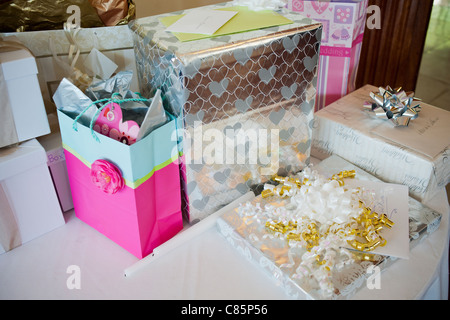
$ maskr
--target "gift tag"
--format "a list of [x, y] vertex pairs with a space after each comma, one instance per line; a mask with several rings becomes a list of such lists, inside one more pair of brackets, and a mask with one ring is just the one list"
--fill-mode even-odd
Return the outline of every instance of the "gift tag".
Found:
[[101, 112], [96, 121], [94, 125], [94, 130], [99, 133], [112, 138], [128, 145], [135, 143], [139, 133], [139, 128], [138, 124], [134, 121], [122, 121], [122, 111], [119, 104], [115, 103], [109, 103]]

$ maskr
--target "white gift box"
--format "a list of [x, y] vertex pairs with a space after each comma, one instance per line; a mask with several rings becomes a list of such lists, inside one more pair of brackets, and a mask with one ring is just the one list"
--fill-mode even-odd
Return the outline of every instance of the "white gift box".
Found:
[[47, 163], [59, 201], [63, 213], [74, 208], [65, 158], [61, 135], [56, 114], [50, 114], [48, 117], [52, 133], [48, 135], [38, 138], [39, 143], [44, 147], [47, 157]]
[[50, 133], [50, 130], [37, 76], [38, 71], [35, 59], [32, 53], [15, 41], [10, 41], [4, 42], [0, 41], [0, 45], [2, 49], [0, 52], [0, 96], [2, 100], [0, 103], [0, 147], [6, 146]]
[[47, 158], [45, 150], [36, 139], [31, 139], [16, 146], [0, 149], [0, 254], [10, 250], [61, 226], [65, 223], [58, 200], [47, 165]]
[[341, 157], [383, 180], [389, 182], [407, 185], [411, 196], [420, 201], [426, 201], [430, 199], [450, 182], [450, 165], [448, 161], [450, 140], [450, 112], [422, 103], [418, 118], [410, 122], [409, 126], [395, 126], [390, 120], [376, 117], [372, 111], [363, 107], [364, 101], [372, 101], [369, 93], [379, 91], [375, 86], [366, 85], [362, 88], [344, 97], [315, 114], [315, 122], [313, 132], [312, 155], [317, 158], [322, 159], [333, 153]]

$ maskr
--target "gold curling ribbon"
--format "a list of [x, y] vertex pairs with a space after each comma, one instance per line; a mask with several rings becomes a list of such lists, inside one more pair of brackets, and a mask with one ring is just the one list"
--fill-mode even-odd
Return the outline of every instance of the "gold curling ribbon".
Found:
[[[284, 184], [288, 182], [295, 185], [300, 189], [303, 186], [308, 185], [309, 180], [305, 177], [302, 181], [298, 178], [287, 177], [283, 177], [278, 175], [274, 175], [271, 179], [277, 182], [281, 185], [281, 190], [279, 193], [280, 197], [284, 195], [286, 191], [290, 191], [292, 187]], [[345, 178], [354, 178], [356, 175], [356, 171], [352, 170], [346, 171], [346, 170], [332, 176], [329, 180], [334, 180], [338, 181], [339, 185], [342, 186], [345, 184], [344, 181]], [[272, 189], [266, 189], [261, 192], [262, 198], [266, 198], [277, 195]]]
[[[343, 237], [350, 235], [354, 235], [360, 238], [360, 240], [349, 240], [348, 242], [351, 247], [361, 252], [360, 256], [361, 260], [370, 261], [374, 259], [372, 254], [365, 253], [375, 250], [377, 247], [386, 245], [387, 241], [381, 237], [380, 232], [385, 228], [392, 228], [395, 223], [384, 214], [379, 214], [373, 211], [361, 201], [359, 203], [364, 212], [353, 221], [357, 222], [357, 227], [346, 231], [341, 228], [337, 230], [333, 231], [336, 235]], [[265, 224], [267, 229], [275, 233], [285, 234], [287, 240], [298, 241], [304, 241], [308, 251], [319, 244], [319, 240], [330, 233], [331, 226], [324, 235], [320, 235], [315, 224], [311, 223], [301, 234], [295, 232], [297, 228], [297, 223], [290, 221], [286, 224], [278, 221], [270, 221]], [[283, 197], [285, 191], [291, 191], [292, 186], [282, 185], [288, 182], [294, 184], [299, 188], [308, 184], [308, 179], [304, 178], [301, 182], [299, 178], [283, 177], [276, 175], [272, 179], [281, 184], [281, 189], [278, 194]], [[355, 170], [346, 170], [334, 175], [328, 180], [334, 180], [338, 182], [340, 186], [344, 186], [344, 178], [353, 178], [357, 175]], [[273, 189], [267, 189], [262, 192], [262, 198], [268, 198], [277, 194]], [[318, 256], [317, 258], [320, 265], [327, 263]]]
[[353, 178], [357, 175], [356, 174], [355, 170], [352, 170], [348, 171], [341, 171], [341, 172], [337, 174], [332, 176], [331, 180], [337, 180], [340, 186], [344, 186], [344, 180], [342, 179], [349, 178]]
[[385, 246], [387, 242], [384, 238], [381, 237], [380, 232], [385, 228], [392, 228], [395, 223], [391, 220], [384, 214], [380, 215], [369, 208], [364, 206], [363, 202], [360, 200], [360, 207], [363, 207], [363, 211], [361, 215], [354, 220], [358, 223], [359, 228], [355, 230], [355, 235], [365, 240], [362, 241], [354, 240], [348, 242], [350, 246], [359, 251], [372, 251], [380, 246]]

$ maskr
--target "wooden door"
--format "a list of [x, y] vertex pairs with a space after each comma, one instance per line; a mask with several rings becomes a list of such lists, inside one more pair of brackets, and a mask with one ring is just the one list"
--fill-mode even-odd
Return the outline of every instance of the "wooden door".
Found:
[[433, 5], [433, 0], [369, 0], [369, 6], [376, 5], [381, 9], [381, 29], [371, 29], [366, 28], [364, 37], [360, 63], [355, 87], [361, 87], [366, 84], [371, 84], [377, 86], [403, 87], [407, 91], [415, 91], [416, 84], [423, 52], [427, 31]]

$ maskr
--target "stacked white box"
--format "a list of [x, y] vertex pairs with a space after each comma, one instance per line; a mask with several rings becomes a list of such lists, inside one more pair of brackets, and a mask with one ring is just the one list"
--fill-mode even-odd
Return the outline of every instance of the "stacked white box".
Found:
[[0, 254], [13, 249], [18, 246], [36, 238], [56, 228], [65, 224], [53, 183], [48, 169], [46, 152], [35, 138], [15, 146], [0, 149]]
[[0, 45], [3, 49], [0, 53], [0, 95], [1, 99], [0, 104], [0, 147], [7, 146], [19, 142], [24, 141], [50, 133], [50, 130], [43, 100], [37, 76], [38, 71], [35, 59], [31, 52], [15, 41], [0, 41]]

